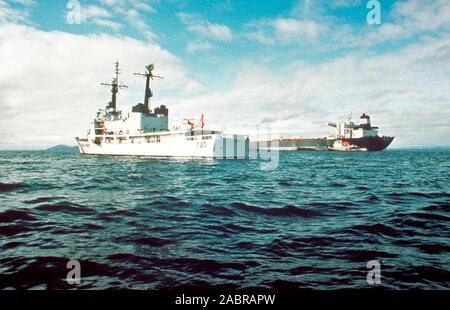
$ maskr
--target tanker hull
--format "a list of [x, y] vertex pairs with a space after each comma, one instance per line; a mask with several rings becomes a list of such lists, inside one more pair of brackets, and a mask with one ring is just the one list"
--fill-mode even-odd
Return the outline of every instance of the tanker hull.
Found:
[[391, 144], [394, 139], [394, 137], [382, 136], [370, 136], [368, 137], [344, 139], [342, 140], [349, 143], [348, 144], [357, 146], [358, 148], [365, 149], [368, 151], [381, 151], [385, 149]]

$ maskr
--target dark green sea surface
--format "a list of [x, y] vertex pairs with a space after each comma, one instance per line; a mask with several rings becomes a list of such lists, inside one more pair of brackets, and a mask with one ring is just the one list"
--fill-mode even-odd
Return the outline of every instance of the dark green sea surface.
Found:
[[31, 152], [0, 152], [0, 288], [36, 289], [74, 288], [65, 281], [68, 260], [78, 260], [81, 265], [81, 284], [75, 288], [112, 288], [161, 289], [183, 287], [224, 287], [235, 288], [258, 287], [289, 289], [294, 288], [371, 288], [366, 280], [368, 260], [378, 260], [381, 265], [381, 287], [391, 289], [448, 289], [450, 284], [450, 149], [390, 150], [374, 153], [290, 152], [280, 153], [279, 167], [272, 171], [261, 170], [260, 161], [230, 160], [169, 160], [128, 157], [107, 157], [81, 156], [75, 153]]

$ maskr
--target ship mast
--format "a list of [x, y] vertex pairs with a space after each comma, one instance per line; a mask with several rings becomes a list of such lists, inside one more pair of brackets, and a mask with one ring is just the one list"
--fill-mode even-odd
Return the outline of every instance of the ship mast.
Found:
[[146, 66], [146, 73], [134, 73], [134, 75], [144, 77], [146, 77], [146, 87], [145, 91], [144, 106], [147, 114], [151, 112], [151, 97], [153, 97], [153, 93], [151, 89], [151, 82], [154, 78], [165, 79], [162, 77], [153, 75], [152, 71], [154, 70], [154, 64], [149, 64], [151, 65]]
[[119, 76], [120, 74], [119, 63], [120, 62], [116, 61], [115, 66], [115, 79], [114, 77], [111, 83], [101, 83], [102, 86], [111, 86], [112, 97], [111, 102], [111, 108], [116, 111], [117, 105], [117, 95], [120, 89], [124, 88], [128, 88], [128, 86], [121, 83], [119, 85]]

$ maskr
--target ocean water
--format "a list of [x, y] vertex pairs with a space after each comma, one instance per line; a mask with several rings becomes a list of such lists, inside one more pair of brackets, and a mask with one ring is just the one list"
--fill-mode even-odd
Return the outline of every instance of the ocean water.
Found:
[[[207, 160], [164, 160], [129, 157], [107, 157], [83, 156], [73, 153], [29, 152], [0, 152], [0, 288], [33, 289], [104, 289], [108, 288], [157, 289], [196, 287], [225, 288], [274, 288], [281, 289], [304, 288], [334, 289], [339, 288], [372, 288], [367, 282], [367, 261], [376, 260], [381, 263], [381, 289], [449, 289], [450, 282], [450, 149], [389, 150], [376, 153], [292, 152], [280, 153], [279, 167], [271, 171], [261, 170], [259, 161]], [[79, 260], [81, 267], [81, 283], [76, 287], [65, 281], [68, 260]]]

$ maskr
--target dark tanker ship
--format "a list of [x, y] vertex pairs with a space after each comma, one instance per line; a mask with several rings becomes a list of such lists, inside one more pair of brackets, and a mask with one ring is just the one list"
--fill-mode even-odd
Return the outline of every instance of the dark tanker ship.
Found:
[[331, 146], [328, 146], [328, 149], [334, 151], [380, 151], [386, 149], [391, 144], [395, 137], [385, 136], [379, 136], [378, 131], [379, 127], [375, 127], [371, 125], [370, 117], [362, 113], [359, 124], [354, 123], [350, 118], [338, 123], [330, 123], [327, 125], [334, 129], [335, 133], [333, 136], [335, 140]]
[[333, 129], [333, 133], [329, 136], [321, 138], [281, 138], [268, 141], [253, 141], [255, 147], [259, 149], [266, 149], [292, 151], [322, 151], [326, 150], [335, 151], [380, 151], [386, 149], [394, 139], [394, 137], [384, 136], [379, 136], [378, 131], [378, 127], [371, 126], [370, 117], [362, 113], [359, 124], [352, 121], [351, 117], [341, 122], [335, 123], [327, 123]]

